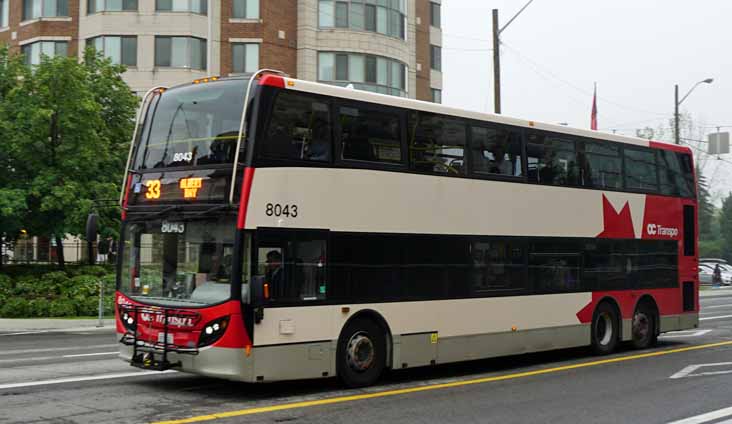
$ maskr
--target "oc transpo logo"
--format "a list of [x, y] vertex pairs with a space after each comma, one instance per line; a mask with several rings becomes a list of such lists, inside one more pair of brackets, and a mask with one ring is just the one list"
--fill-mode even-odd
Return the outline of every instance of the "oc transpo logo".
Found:
[[664, 236], [672, 238], [678, 236], [679, 232], [678, 228], [672, 227], [665, 227], [659, 224], [649, 223], [646, 229], [648, 235], [653, 235]]

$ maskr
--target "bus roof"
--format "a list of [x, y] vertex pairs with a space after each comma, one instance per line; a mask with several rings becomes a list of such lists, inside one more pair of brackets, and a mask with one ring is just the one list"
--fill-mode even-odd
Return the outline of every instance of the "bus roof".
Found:
[[375, 93], [332, 85], [272, 75], [264, 75], [260, 80], [260, 85], [265, 85], [329, 96], [355, 100], [391, 106], [483, 121], [488, 121], [527, 128], [531, 128], [564, 134], [605, 140], [641, 146], [691, 153], [690, 148], [664, 142], [652, 141], [640, 138], [625, 136], [598, 131], [588, 130], [500, 115], [466, 110], [430, 102], [389, 95]]

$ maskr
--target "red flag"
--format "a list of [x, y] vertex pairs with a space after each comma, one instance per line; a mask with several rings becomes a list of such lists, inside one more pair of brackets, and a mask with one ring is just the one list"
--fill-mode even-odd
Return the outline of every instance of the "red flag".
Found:
[[597, 130], [597, 113], [596, 94], [596, 83], [594, 89], [592, 105], [591, 118], [591, 129], [593, 130]]

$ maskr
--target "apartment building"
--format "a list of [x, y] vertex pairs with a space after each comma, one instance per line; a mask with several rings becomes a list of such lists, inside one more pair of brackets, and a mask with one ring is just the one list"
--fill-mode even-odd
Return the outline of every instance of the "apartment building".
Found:
[[141, 93], [154, 86], [170, 86], [208, 75], [244, 75], [261, 68], [279, 69], [293, 77], [340, 85], [352, 84], [355, 88], [430, 101], [440, 102], [442, 86], [441, 57], [441, 0], [0, 0], [0, 43], [9, 43], [13, 49], [23, 51], [29, 64], [39, 63], [43, 55], [82, 55], [85, 46], [92, 46], [115, 62], [125, 64], [128, 69], [124, 77], [134, 91]]

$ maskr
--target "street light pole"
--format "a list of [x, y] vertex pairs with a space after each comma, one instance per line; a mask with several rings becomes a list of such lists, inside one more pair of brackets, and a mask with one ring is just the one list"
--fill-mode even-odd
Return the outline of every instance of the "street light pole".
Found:
[[674, 120], [675, 138], [675, 142], [677, 145], [680, 144], [680, 130], [679, 128], [680, 124], [679, 107], [684, 100], [689, 96], [696, 87], [703, 83], [710, 84], [714, 81], [713, 78], [708, 78], [694, 84], [690, 90], [679, 100], [678, 93], [678, 84], [675, 85], [675, 103]]

